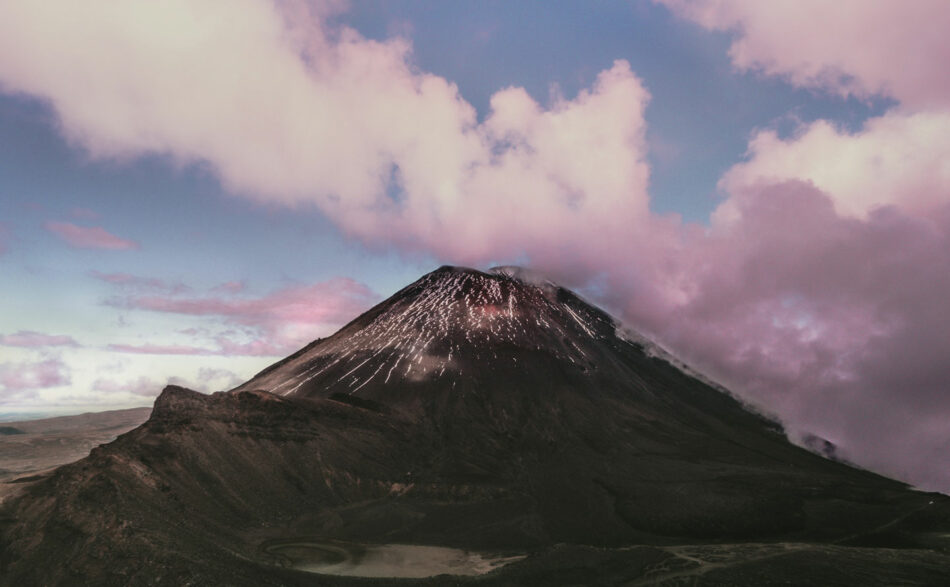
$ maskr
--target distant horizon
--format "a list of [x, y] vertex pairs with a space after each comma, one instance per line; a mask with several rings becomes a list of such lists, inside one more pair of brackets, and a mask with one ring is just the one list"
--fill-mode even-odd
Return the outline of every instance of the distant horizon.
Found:
[[0, 413], [0, 423], [6, 424], [20, 422], [51, 419], [64, 417], [79, 416], [90, 414], [97, 414], [105, 412], [112, 412], [132, 410], [151, 409], [152, 405], [143, 405], [141, 406], [136, 406], [92, 411], [59, 413], [61, 412], [43, 412], [25, 413], [21, 414], [17, 413]]

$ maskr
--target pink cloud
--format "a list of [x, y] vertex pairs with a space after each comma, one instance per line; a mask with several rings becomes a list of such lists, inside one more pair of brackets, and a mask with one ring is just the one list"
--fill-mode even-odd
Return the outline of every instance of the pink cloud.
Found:
[[707, 29], [731, 31], [735, 34], [730, 51], [733, 62], [740, 70], [756, 70], [783, 77], [797, 85], [824, 88], [837, 93], [866, 97], [873, 94], [887, 95], [916, 108], [930, 108], [950, 105], [950, 76], [946, 76], [946, 65], [950, 60], [950, 45], [945, 31], [950, 30], [950, 6], [944, 0], [918, 0], [911, 2], [896, 0], [837, 0], [831, 3], [818, 0], [656, 0], [670, 7], [674, 13], [694, 21]]
[[225, 354], [276, 355], [310, 341], [319, 333], [324, 335], [329, 327], [341, 325], [370, 306], [379, 297], [363, 284], [347, 278], [336, 278], [329, 281], [315, 284], [290, 286], [258, 298], [158, 296], [154, 295], [127, 296], [113, 299], [109, 303], [125, 308], [187, 315], [222, 317], [228, 323], [251, 327], [262, 335], [260, 341], [239, 343], [221, 336], [216, 340]]
[[109, 393], [131, 393], [137, 395], [148, 397], [155, 397], [160, 393], [164, 385], [144, 376], [128, 381], [118, 381], [106, 378], [100, 378], [95, 380], [92, 385], [92, 390]]
[[15, 333], [6, 335], [0, 335], [0, 345], [33, 348], [55, 346], [78, 346], [76, 341], [72, 337], [65, 335], [53, 335], [29, 331], [19, 331]]
[[0, 363], [0, 384], [7, 392], [16, 392], [24, 390], [39, 389], [68, 385], [70, 381], [69, 371], [65, 364], [58, 359], [48, 359], [38, 362]]
[[219, 347], [219, 353], [226, 356], [282, 356], [288, 354], [288, 349], [298, 347], [299, 343], [288, 340], [274, 341], [261, 339], [253, 340], [246, 342], [237, 342], [225, 336], [220, 336], [215, 339]]
[[156, 286], [161, 287], [164, 283], [156, 279], [149, 279], [137, 277], [126, 273], [114, 273], [108, 274], [93, 270], [89, 273], [94, 277], [108, 283], [125, 285], [126, 284], [145, 284], [151, 286]]
[[85, 249], [130, 250], [141, 248], [136, 242], [116, 236], [99, 227], [81, 227], [70, 223], [49, 221], [44, 225], [47, 230], [56, 235], [73, 247]]
[[114, 352], [140, 354], [171, 355], [212, 355], [235, 356], [266, 356], [275, 357], [284, 355], [296, 349], [297, 342], [283, 341], [279, 343], [262, 339], [239, 342], [225, 336], [219, 336], [214, 338], [217, 348], [208, 348], [190, 345], [124, 344], [115, 343], [107, 345], [106, 349]]
[[[935, 488], [950, 488], [948, 469], [935, 466], [936, 448], [950, 442], [950, 430], [945, 426], [921, 427], [920, 423], [935, 418], [950, 419], [950, 402], [943, 400], [950, 377], [945, 358], [950, 349], [950, 318], [945, 303], [950, 281], [950, 196], [925, 219], [891, 206], [872, 211], [865, 219], [840, 216], [831, 197], [808, 183], [793, 181], [763, 184], [734, 193], [729, 202], [738, 212], [730, 223], [716, 226], [690, 249], [672, 257], [662, 251], [643, 251], [647, 254], [663, 256], [671, 263], [663, 277], [650, 280], [670, 288], [656, 298], [629, 282], [611, 288], [629, 321], [646, 327], [691, 362], [743, 394], [780, 414], [793, 433], [816, 432], [836, 440], [858, 463]], [[620, 271], [613, 279], [630, 279]]]
[[145, 354], [176, 355], [203, 355], [216, 354], [213, 350], [198, 347], [182, 345], [166, 345], [144, 344], [140, 345], [120, 344], [108, 344], [107, 349], [115, 352]]
[[636, 270], [613, 272], [615, 300], [632, 322], [643, 324], [685, 356], [751, 398], [779, 413], [795, 435], [814, 431], [843, 445], [856, 463], [929, 487], [950, 491], [950, 478], [942, 449], [950, 440], [950, 403], [944, 399], [950, 379], [944, 360], [950, 350], [950, 324], [944, 302], [950, 291], [950, 170], [945, 163], [950, 152], [950, 79], [944, 73], [950, 53], [950, 10], [944, 2], [846, 2], [842, 3], [662, 0], [678, 14], [711, 29], [732, 31], [735, 35], [730, 54], [737, 68], [781, 76], [792, 83], [862, 97], [878, 93], [898, 99], [902, 106], [868, 121], [861, 130], [849, 133], [824, 120], [801, 126], [796, 134], [784, 139], [769, 131], [758, 132], [751, 140], [747, 160], [728, 170], [719, 185], [727, 198], [715, 212], [710, 230], [683, 230], [645, 253], [665, 263], [663, 270], [637, 259]]
[[121, 272], [111, 273], [105, 273], [93, 270], [89, 274], [93, 277], [101, 281], [126, 288], [131, 290], [146, 291], [150, 290], [161, 291], [174, 294], [180, 294], [191, 290], [191, 288], [180, 282], [170, 282], [156, 278], [143, 277]]
[[[290, 286], [256, 298], [234, 297], [231, 292], [243, 290], [244, 285], [233, 282], [213, 288], [209, 293], [214, 295], [184, 297], [176, 289], [159, 295], [128, 294], [111, 298], [107, 303], [121, 308], [196, 316], [206, 316], [222, 319], [224, 323], [240, 327], [239, 331], [219, 331], [215, 333], [205, 328], [192, 328], [178, 331], [197, 340], [210, 339], [214, 345], [176, 344], [166, 345], [144, 344], [111, 344], [109, 350], [128, 353], [245, 356], [280, 356], [291, 352], [315, 338], [348, 321], [366, 309], [379, 297], [365, 285], [347, 278], [336, 278], [322, 283]], [[140, 284], [141, 279], [120, 274], [96, 276], [121, 287]], [[150, 279], [142, 285], [155, 288], [165, 282], [152, 283]]]
[[211, 289], [213, 293], [220, 293], [235, 294], [243, 292], [246, 288], [246, 284], [242, 281], [228, 281], [230, 282], [223, 283]]

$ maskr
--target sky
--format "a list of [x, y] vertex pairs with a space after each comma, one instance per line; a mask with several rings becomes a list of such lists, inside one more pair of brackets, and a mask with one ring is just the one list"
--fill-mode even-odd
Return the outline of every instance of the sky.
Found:
[[950, 5], [942, 0], [783, 0], [463, 1], [133, 0], [122, 2], [0, 2], [0, 419], [149, 405], [167, 382], [209, 392], [228, 389], [317, 337], [326, 336], [366, 309], [444, 262], [481, 268], [511, 263], [531, 266], [579, 292], [784, 424], [792, 439], [821, 435], [853, 462], [929, 489], [950, 490], [950, 171]]

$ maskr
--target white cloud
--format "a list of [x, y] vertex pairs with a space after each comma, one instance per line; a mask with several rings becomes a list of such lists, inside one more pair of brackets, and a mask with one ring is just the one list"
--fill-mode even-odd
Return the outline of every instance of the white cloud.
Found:
[[740, 70], [757, 70], [769, 75], [779, 75], [797, 85], [823, 88], [839, 94], [866, 97], [877, 94], [889, 96], [917, 109], [950, 105], [950, 76], [946, 76], [946, 65], [950, 60], [950, 46], [946, 42], [946, 31], [950, 29], [950, 11], [945, 0], [834, 0], [655, 0], [668, 6], [676, 13], [712, 30], [729, 30], [735, 34], [729, 54]]
[[[546, 110], [518, 89], [503, 90], [492, 99], [493, 113], [484, 124], [450, 81], [417, 70], [411, 63], [411, 45], [399, 38], [375, 43], [344, 27], [329, 28], [318, 18], [327, 11], [320, 5], [312, 12], [297, 4], [275, 4], [262, 0], [171, 0], [167, 2], [8, 2], [0, 6], [0, 84], [9, 91], [25, 92], [50, 102], [67, 136], [95, 157], [126, 159], [149, 153], [164, 153], [183, 163], [208, 165], [230, 190], [261, 201], [315, 205], [349, 232], [370, 241], [440, 249], [457, 258], [475, 260], [511, 253], [557, 229], [567, 244], [587, 237], [587, 227], [596, 226], [606, 239], [620, 239], [631, 223], [643, 218], [647, 208], [643, 109], [649, 96], [625, 62], [617, 62], [574, 100], [560, 100]], [[513, 244], [511, 232], [523, 233]]]
[[[923, 216], [950, 200], [950, 112], [935, 111], [909, 114], [893, 112], [869, 120], [862, 130], [850, 134], [823, 120], [802, 127], [794, 137], [782, 140], [772, 131], [759, 132], [750, 141], [748, 160], [731, 168], [720, 184], [725, 191], [734, 193], [758, 184], [798, 179], [809, 181], [832, 197], [837, 211], [842, 215], [864, 218], [872, 211], [883, 206], [894, 205], [907, 212]], [[734, 206], [728, 203], [716, 213], [722, 221], [734, 215]]]

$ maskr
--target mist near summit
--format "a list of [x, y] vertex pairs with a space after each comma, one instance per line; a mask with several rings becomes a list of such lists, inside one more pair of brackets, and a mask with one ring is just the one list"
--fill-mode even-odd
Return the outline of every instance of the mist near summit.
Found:
[[[154, 154], [212, 173], [232, 196], [271, 206], [318, 210], [346, 234], [369, 247], [471, 266], [514, 261], [588, 293], [692, 365], [781, 419], [792, 436], [814, 433], [835, 443], [853, 462], [927, 488], [950, 492], [950, 469], [939, 466], [950, 438], [950, 368], [950, 311], [950, 84], [944, 68], [950, 56], [950, 9], [945, 2], [800, 2], [768, 3], [769, 10], [781, 10], [781, 28], [756, 1], [665, 0], [672, 13], [707, 30], [731, 35], [730, 59], [736, 69], [818, 92], [861, 98], [885, 96], [895, 105], [854, 130], [823, 120], [801, 124], [789, 135], [759, 128], [749, 139], [747, 155], [724, 174], [718, 185], [721, 199], [707, 224], [652, 211], [647, 112], [651, 90], [624, 59], [604, 66], [589, 88], [541, 103], [520, 87], [498, 88], [481, 118], [452, 81], [420, 69], [414, 62], [410, 34], [372, 41], [339, 21], [344, 3], [249, 0], [178, 2], [62, 3], [5, 2], [0, 7], [0, 89], [41, 99], [54, 110], [61, 134], [94, 161], [123, 164]], [[226, 10], [230, 27], [218, 26]]]

